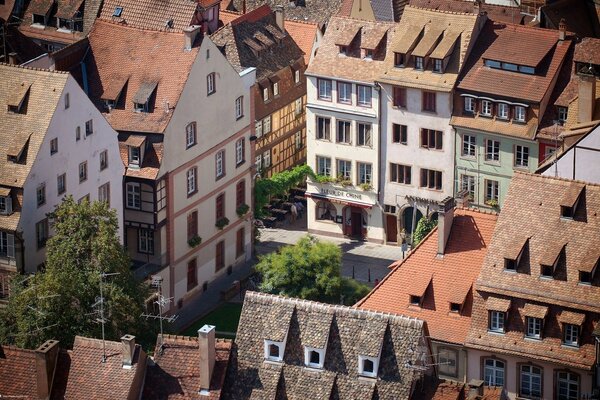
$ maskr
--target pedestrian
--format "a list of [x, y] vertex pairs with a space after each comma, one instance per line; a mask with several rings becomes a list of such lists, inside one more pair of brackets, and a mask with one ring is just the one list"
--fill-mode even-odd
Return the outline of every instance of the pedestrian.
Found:
[[296, 220], [298, 215], [298, 211], [296, 205], [292, 203], [291, 208], [291, 221], [293, 224]]

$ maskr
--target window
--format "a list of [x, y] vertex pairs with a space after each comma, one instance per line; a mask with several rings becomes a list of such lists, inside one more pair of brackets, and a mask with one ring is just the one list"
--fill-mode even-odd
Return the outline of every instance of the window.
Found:
[[407, 126], [405, 125], [394, 124], [392, 125], [393, 135], [392, 139], [393, 143], [398, 143], [406, 145], [407, 143]]
[[372, 88], [368, 86], [358, 85], [357, 84], [357, 89], [358, 105], [365, 107], [371, 107], [372, 103]]
[[243, 227], [237, 231], [236, 236], [236, 257], [239, 257], [245, 254], [244, 248], [244, 244], [245, 230]]
[[108, 154], [107, 150], [103, 150], [99, 155], [99, 156], [100, 172], [108, 167]]
[[467, 190], [470, 199], [474, 199], [475, 189], [475, 178], [474, 176], [466, 175], [461, 175], [461, 190]]
[[318, 98], [322, 100], [331, 101], [332, 81], [330, 80], [322, 79], [318, 79]]
[[393, 87], [393, 106], [396, 107], [406, 108], [407, 96], [407, 92], [406, 88], [397, 87]]
[[498, 202], [499, 196], [499, 182], [494, 180], [485, 180], [485, 185], [486, 189], [485, 196], [485, 202], [494, 201]]
[[363, 163], [359, 162], [357, 163], [358, 175], [358, 184], [371, 184], [372, 182], [372, 164], [368, 163]]
[[306, 346], [304, 348], [304, 362], [307, 367], [315, 368], [319, 369], [323, 368], [325, 352], [325, 349], [319, 349]]
[[316, 207], [317, 219], [320, 220], [335, 221], [337, 213], [335, 206], [331, 202], [327, 201], [318, 201]]
[[214, 20], [215, 16], [215, 7], [212, 7], [208, 9], [208, 12], [207, 19], [209, 22]]
[[350, 132], [351, 124], [349, 121], [338, 120], [337, 123], [337, 142], [340, 143], [351, 144], [351, 136]]
[[147, 229], [138, 229], [138, 253], [154, 254], [154, 231]]
[[436, 112], [436, 93], [434, 92], [429, 92], [423, 91], [422, 94], [422, 111], [432, 112]]
[[558, 371], [557, 374], [557, 400], [577, 400], [580, 398], [579, 393], [579, 375], [566, 371]]
[[198, 236], [198, 211], [194, 210], [187, 215], [187, 240], [189, 241], [197, 236]]
[[394, 53], [394, 66], [397, 67], [404, 67], [405, 59], [405, 55], [402, 53]]
[[243, 117], [243, 96], [239, 96], [235, 101], [235, 113], [236, 119], [239, 119]]
[[323, 176], [331, 176], [331, 158], [327, 157], [325, 157], [317, 156], [317, 174]]
[[58, 152], [58, 138], [53, 138], [50, 142], [50, 154], [52, 155]]
[[273, 91], [274, 97], [279, 95], [279, 89], [278, 82], [274, 82], [276, 83], [273, 83]]
[[263, 101], [266, 102], [269, 100], [269, 89], [270, 88], [266, 87], [264, 88], [263, 89]]
[[298, 116], [298, 115], [302, 114], [303, 108], [303, 102], [302, 98], [299, 98], [295, 100], [295, 115]]
[[78, 125], [78, 127], [76, 127], [76, 141], [79, 141], [81, 137], [81, 129]]
[[272, 123], [271, 114], [263, 119], [263, 134], [265, 134], [265, 135], [271, 132], [271, 125], [272, 127], [271, 121]]
[[132, 146], [128, 146], [129, 156], [129, 166], [138, 166], [139, 168], [141, 155], [140, 147]]
[[515, 111], [515, 115], [514, 117], [515, 121], [520, 122], [525, 122], [526, 116], [526, 114], [525, 107], [521, 106], [515, 106], [514, 113]]
[[500, 147], [500, 142], [495, 140], [487, 139], [486, 142], [486, 146], [485, 161], [492, 161], [497, 162], [499, 161]]
[[222, 193], [216, 197], [215, 204], [215, 217], [216, 221], [218, 221], [223, 218], [225, 217], [225, 193]]
[[271, 149], [264, 151], [263, 154], [263, 164], [265, 168], [267, 168], [271, 166]]
[[337, 177], [342, 179], [351, 181], [352, 179], [351, 171], [352, 163], [351, 161], [343, 160], [337, 160]]
[[475, 105], [476, 103], [474, 98], [470, 97], [464, 97], [464, 111], [467, 113], [474, 113], [475, 111]]
[[579, 271], [579, 283], [582, 284], [590, 285], [592, 281], [592, 274], [591, 272], [583, 271]]
[[300, 83], [300, 70], [295, 70], [294, 73], [294, 79], [295, 83]]
[[358, 127], [357, 134], [357, 146], [363, 146], [372, 147], [372, 133], [371, 124], [365, 123], [358, 123], [357, 126]]
[[98, 187], [98, 201], [102, 202], [106, 202], [109, 207], [110, 207], [110, 182], [108, 182]]
[[33, 24], [37, 24], [44, 25], [46, 24], [46, 19], [44, 15], [37, 14], [33, 14]]
[[484, 359], [484, 380], [486, 385], [491, 386], [497, 386], [501, 387], [504, 386], [505, 376], [505, 362], [495, 359]]
[[497, 108], [497, 117], [500, 119], [504, 119], [504, 120], [508, 119], [509, 115], [509, 108], [508, 104], [504, 103], [498, 103]]
[[458, 370], [457, 366], [458, 354], [456, 351], [446, 348], [440, 348], [438, 351], [439, 374], [442, 375], [454, 377], [457, 377]]
[[532, 398], [542, 398], [542, 369], [538, 367], [530, 365], [521, 365], [520, 370], [520, 374], [519, 395], [522, 396]]
[[64, 105], [65, 109], [68, 109], [70, 106], [70, 97], [69, 93], [66, 93], [64, 99]]
[[188, 262], [187, 269], [187, 291], [189, 291], [196, 287], [198, 282], [197, 279], [197, 259], [195, 258]]
[[263, 134], [262, 128], [263, 130], [263, 124], [262, 120], [255, 122], [255, 132], [256, 138], [260, 138]]
[[579, 326], [571, 324], [564, 324], [564, 339], [563, 344], [567, 345], [568, 346], [579, 346], [578, 339], [579, 341]]
[[225, 150], [221, 150], [216, 153], [215, 157], [216, 175], [216, 179], [218, 179], [224, 176], [225, 174]]
[[472, 135], [462, 135], [462, 156], [465, 157], [475, 157], [476, 155], [476, 137]]
[[197, 190], [197, 169], [198, 168], [194, 167], [189, 169], [186, 173], [187, 185], [187, 192], [188, 196], [194, 194]]
[[245, 138], [241, 138], [236, 141], [236, 166], [238, 166], [244, 163], [245, 161]]
[[262, 155], [260, 154], [256, 156], [255, 157], [255, 163], [257, 170], [261, 170], [263, 166], [262, 163]]
[[8, 215], [12, 214], [12, 199], [9, 194], [9, 196], [0, 196], [0, 214], [3, 215]]
[[339, 53], [345, 55], [346, 55], [347, 50], [347, 46], [339, 46]]
[[215, 74], [214, 72], [207, 75], [207, 95], [211, 95], [212, 94], [216, 91], [215, 78]]
[[421, 129], [421, 147], [425, 148], [441, 150], [443, 146], [443, 132], [430, 129]]
[[186, 127], [186, 149], [190, 148], [196, 144], [196, 122], [190, 122]]
[[378, 362], [379, 362], [378, 358], [372, 357], [363, 356], [359, 356], [359, 375], [371, 377], [377, 377], [378, 367]]
[[490, 311], [489, 314], [489, 331], [504, 333], [505, 312], [495, 311]]
[[541, 339], [542, 322], [542, 318], [526, 317], [526, 335], [529, 338]]
[[85, 130], [86, 136], [93, 134], [93, 120], [87, 120], [85, 124]]
[[390, 163], [390, 178], [391, 182], [406, 184], [411, 184], [411, 166]]
[[225, 264], [225, 241], [221, 241], [216, 244], [215, 252], [216, 250], [215, 259], [215, 272], [216, 272], [224, 268]]
[[137, 112], [142, 112], [147, 113], [149, 110], [148, 105], [148, 101], [147, 101], [143, 103], [138, 103], [134, 102], [134, 110]]
[[373, 50], [371, 49], [365, 49], [364, 52], [364, 58], [368, 59], [372, 59], [373, 55]]
[[236, 184], [236, 208], [237, 208], [245, 204], [245, 191], [246, 193], [245, 186], [245, 182], [246, 181], [242, 180]]
[[526, 146], [515, 145], [515, 165], [516, 167], [527, 168], [528, 166], [529, 154], [529, 148]]
[[302, 140], [302, 132], [300, 131], [295, 133], [295, 144], [296, 150], [300, 150], [301, 149], [303, 145]]
[[264, 340], [264, 359], [271, 361], [280, 362], [283, 360], [284, 346], [284, 342], [276, 342], [268, 340]]
[[492, 113], [492, 102], [488, 100], [482, 100], [481, 103], [481, 110], [480, 114], [483, 116], [491, 117]]
[[39, 207], [45, 204], [46, 200], [45, 183], [41, 183], [36, 189], [37, 206]]
[[409, 298], [410, 305], [419, 306], [421, 305], [422, 297], [420, 296], [414, 295], [410, 295], [410, 300]]
[[0, 232], [0, 257], [4, 257], [13, 258], [15, 257], [14, 235], [6, 232]]
[[351, 104], [352, 102], [352, 85], [351, 83], [343, 82], [339, 82], [338, 80], [337, 84], [338, 100], [339, 103]]
[[36, 224], [36, 232], [37, 248], [40, 249], [44, 247], [45, 247], [48, 237], [48, 221], [47, 219], [43, 219], [43, 220], [37, 223]]
[[441, 59], [433, 59], [433, 72], [438, 73], [442, 73], [443, 63]]
[[460, 313], [462, 306], [460, 303], [456, 303], [452, 302], [450, 304], [450, 312], [455, 313]]
[[136, 209], [141, 209], [141, 187], [139, 183], [130, 183], [132, 182], [126, 184], [126, 202], [127, 208]]
[[330, 140], [330, 128], [331, 122], [330, 118], [322, 117], [317, 117], [317, 129], [316, 138], [322, 140]]
[[560, 123], [564, 123], [567, 119], [568, 113], [568, 108], [564, 107], [557, 107], [558, 120]]
[[79, 182], [81, 183], [87, 180], [87, 161], [85, 161], [79, 164]]
[[423, 70], [424, 68], [424, 61], [423, 57], [415, 57], [415, 69], [419, 70]]

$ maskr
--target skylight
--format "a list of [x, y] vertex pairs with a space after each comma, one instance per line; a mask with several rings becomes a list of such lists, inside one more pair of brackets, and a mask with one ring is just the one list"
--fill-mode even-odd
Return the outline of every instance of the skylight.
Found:
[[114, 11], [113, 13], [113, 17], [120, 17], [122, 13], [123, 9], [123, 7], [117, 6]]

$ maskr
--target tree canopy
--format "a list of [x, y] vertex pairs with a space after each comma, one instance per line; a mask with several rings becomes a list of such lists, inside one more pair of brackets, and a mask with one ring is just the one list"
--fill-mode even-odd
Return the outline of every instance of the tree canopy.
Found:
[[308, 234], [300, 239], [297, 244], [283, 247], [277, 253], [270, 253], [261, 257], [256, 267], [262, 278], [260, 290], [264, 292], [305, 299], [330, 303], [340, 303], [343, 297], [343, 304], [353, 304], [369, 292], [368, 286], [341, 276], [341, 249], [334, 243], [320, 241]]
[[27, 348], [35, 348], [48, 339], [57, 339], [65, 346], [71, 346], [76, 335], [101, 337], [101, 326], [95, 321], [99, 317], [95, 312], [94, 304], [99, 300], [101, 274], [117, 274], [104, 277], [104, 302], [106, 339], [117, 340], [125, 333], [134, 334], [142, 339], [149, 334], [145, 320], [141, 319], [144, 301], [148, 293], [145, 286], [135, 281], [130, 270], [130, 261], [118, 238], [118, 222], [115, 211], [108, 208], [107, 203], [82, 201], [79, 205], [69, 195], [49, 216], [54, 235], [47, 242], [46, 270], [29, 277], [16, 277], [12, 283], [8, 306], [0, 312], [0, 341], [11, 343]]
[[280, 196], [286, 194], [291, 189], [301, 183], [307, 176], [316, 177], [316, 176], [310, 167], [306, 164], [297, 166], [290, 170], [286, 170], [275, 174], [270, 178], [261, 178], [256, 180], [255, 185], [255, 215], [259, 216], [263, 214], [263, 206], [267, 204], [270, 196]]
[[413, 247], [419, 244], [427, 235], [432, 229], [436, 227], [437, 222], [424, 217], [418, 221], [413, 237]]

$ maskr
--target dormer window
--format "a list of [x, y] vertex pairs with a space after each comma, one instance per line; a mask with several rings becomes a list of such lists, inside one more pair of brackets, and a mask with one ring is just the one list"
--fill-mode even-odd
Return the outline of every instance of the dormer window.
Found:
[[514, 117], [515, 121], [520, 122], [525, 122], [526, 116], [526, 112], [525, 107], [521, 106], [515, 106], [514, 115], [515, 113]]
[[475, 109], [475, 106], [476, 102], [474, 98], [466, 96], [465, 98], [464, 96], [464, 111], [467, 113], [474, 113]]
[[597, 267], [600, 262], [600, 249], [594, 246], [590, 246], [584, 255], [583, 259], [579, 263], [579, 284], [589, 285], [592, 283]]
[[312, 368], [321, 369], [323, 368], [324, 362], [325, 353], [325, 349], [321, 349], [305, 346], [304, 350], [305, 366]]
[[568, 108], [566, 107], [557, 107], [557, 113], [558, 115], [557, 120], [562, 124], [567, 120], [568, 112]]
[[148, 112], [148, 106], [147, 102], [145, 103], [134, 103], [134, 110], [137, 112]]
[[2, 195], [0, 195], [0, 214], [3, 215], [8, 215], [12, 214], [12, 199], [10, 196], [10, 190], [6, 190], [2, 188], [0, 188], [0, 193], [2, 193]]
[[140, 162], [140, 157], [141, 153], [139, 147], [129, 146], [129, 166], [138, 166], [139, 168]]
[[404, 67], [405, 63], [405, 54], [401, 53], [394, 53], [394, 66], [397, 67]]
[[497, 108], [497, 116], [500, 120], [501, 119], [505, 120], [509, 118], [509, 105], [505, 103], [498, 103]]
[[570, 220], [574, 219], [577, 208], [580, 198], [584, 197], [585, 186], [582, 185], [572, 184], [565, 193], [562, 198], [560, 202], [560, 215], [561, 219], [566, 219]]
[[45, 15], [37, 14], [33, 14], [32, 19], [32, 23], [35, 24], [42, 25], [46, 25], [46, 17]]
[[481, 105], [481, 115], [483, 116], [490, 117], [492, 114], [492, 102], [488, 100], [482, 100]]
[[347, 53], [347, 46], [339, 46], [339, 54], [346, 55]]
[[22, 114], [26, 112], [26, 105], [30, 87], [31, 87], [31, 84], [27, 82], [23, 82], [19, 84], [12, 88], [12, 93], [8, 98], [7, 105], [7, 109], [9, 113]]
[[273, 83], [273, 92], [274, 96], [278, 96], [279, 94], [279, 87], [278, 82], [274, 82], [276, 83]]
[[506, 254], [504, 258], [504, 270], [506, 271], [517, 272], [520, 262], [522, 256], [528, 244], [529, 238], [517, 238], [506, 250]]
[[440, 59], [433, 59], [433, 72], [438, 73], [442, 73], [443, 65], [443, 61]]
[[358, 364], [359, 366], [359, 375], [376, 378], [378, 373], [379, 361], [379, 357], [359, 356]]
[[150, 102], [151, 98], [157, 87], [158, 82], [144, 82], [140, 84], [137, 92], [132, 99], [134, 104], [134, 110], [137, 112], [149, 112], [150, 106]]
[[283, 361], [284, 347], [285, 342], [280, 342], [268, 340], [264, 340], [264, 356], [265, 360], [277, 362]]
[[515, 259], [504, 258], [504, 269], [507, 270], [512, 271], [516, 271], [517, 267], [517, 263]]
[[450, 312], [455, 313], [460, 313], [462, 305], [460, 303], [456, 303], [452, 302], [451, 304], [450, 302]]
[[263, 90], [263, 99], [265, 102], [269, 100], [269, 89], [265, 87]]
[[365, 49], [364, 52], [364, 58], [367, 59], [372, 59], [373, 57], [373, 53], [374, 53], [372, 49]]
[[424, 68], [424, 61], [423, 57], [415, 57], [415, 69], [419, 70], [423, 70]]
[[411, 295], [410, 298], [410, 304], [416, 306], [420, 306], [421, 304], [421, 296]]

